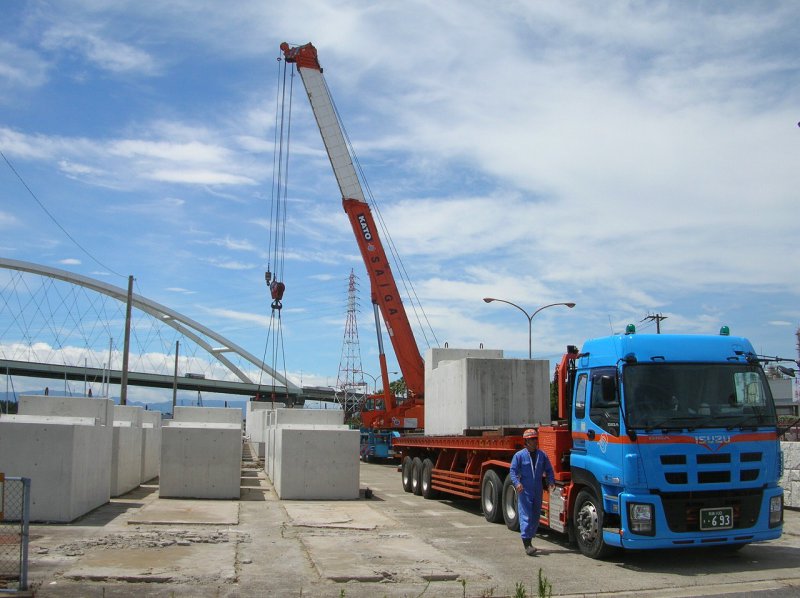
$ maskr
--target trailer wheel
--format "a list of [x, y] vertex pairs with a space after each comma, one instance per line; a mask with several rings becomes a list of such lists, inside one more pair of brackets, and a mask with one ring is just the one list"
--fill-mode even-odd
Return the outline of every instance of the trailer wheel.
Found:
[[413, 488], [412, 487], [413, 462], [411, 456], [406, 456], [403, 460], [401, 469], [402, 483], [403, 488], [405, 492], [412, 492]]
[[582, 489], [577, 496], [574, 509], [574, 525], [576, 540], [581, 553], [588, 557], [595, 559], [601, 559], [610, 555], [614, 548], [609, 546], [603, 541], [603, 526], [604, 514], [602, 502], [595, 497], [594, 493], [586, 489]]
[[495, 523], [501, 522], [503, 517], [501, 505], [502, 485], [499, 475], [493, 470], [488, 470], [484, 476], [481, 486], [481, 500], [482, 510], [485, 518], [488, 522]]
[[422, 465], [421, 484], [421, 494], [426, 499], [434, 499], [438, 497], [438, 492], [432, 488], [432, 471], [434, 467], [434, 462], [429, 458], [425, 458]]
[[508, 529], [515, 532], [519, 532], [519, 516], [517, 506], [517, 493], [509, 473], [504, 482], [502, 492], [502, 505], [503, 519]]
[[422, 460], [418, 457], [414, 457], [412, 463], [412, 478], [411, 482], [413, 494], [420, 496], [422, 493], [422, 486], [421, 482], [422, 474]]

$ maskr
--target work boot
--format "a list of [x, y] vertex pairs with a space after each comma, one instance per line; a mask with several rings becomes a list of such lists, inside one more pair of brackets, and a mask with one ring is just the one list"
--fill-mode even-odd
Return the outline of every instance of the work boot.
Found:
[[533, 556], [535, 555], [537, 551], [536, 547], [533, 546], [529, 544], [529, 545], [525, 547], [525, 551], [528, 556]]

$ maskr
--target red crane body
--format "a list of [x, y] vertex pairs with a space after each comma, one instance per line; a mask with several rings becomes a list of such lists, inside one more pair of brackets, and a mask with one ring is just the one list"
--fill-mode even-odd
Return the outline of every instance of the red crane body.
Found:
[[285, 60], [296, 65], [308, 96], [342, 196], [342, 204], [352, 226], [370, 281], [372, 303], [379, 308], [407, 387], [408, 397], [399, 403], [390, 390], [386, 361], [378, 331], [383, 392], [379, 397], [384, 401], [385, 409], [362, 411], [362, 423], [365, 427], [396, 429], [423, 427], [424, 362], [417, 346], [413, 332], [369, 205], [366, 200], [322, 74], [315, 47], [311, 43], [292, 48], [285, 41], [281, 46]]

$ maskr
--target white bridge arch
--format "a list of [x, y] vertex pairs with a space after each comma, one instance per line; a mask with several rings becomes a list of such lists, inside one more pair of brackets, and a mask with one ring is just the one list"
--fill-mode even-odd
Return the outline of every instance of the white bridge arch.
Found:
[[[194, 342], [235, 375], [242, 383], [255, 384], [242, 370], [227, 357], [225, 353], [234, 353], [285, 386], [289, 393], [299, 395], [302, 391], [300, 387], [241, 347], [219, 334], [188, 317], [163, 305], [137, 294], [132, 295], [132, 306], [174, 329]], [[0, 258], [0, 268], [39, 275], [67, 282], [103, 294], [123, 303], [127, 303], [127, 289], [116, 286], [68, 271], [23, 261]], [[212, 346], [205, 338], [214, 340], [219, 346]]]

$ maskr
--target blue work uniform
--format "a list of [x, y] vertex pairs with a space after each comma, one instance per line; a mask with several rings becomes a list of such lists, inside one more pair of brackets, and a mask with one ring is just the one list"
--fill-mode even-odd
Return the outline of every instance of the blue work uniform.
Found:
[[522, 482], [523, 490], [518, 496], [517, 507], [520, 526], [520, 534], [523, 540], [533, 539], [538, 528], [542, 502], [543, 488], [542, 481], [545, 474], [549, 485], [554, 485], [554, 472], [550, 462], [545, 453], [537, 448], [533, 454], [526, 447], [513, 455], [510, 470], [511, 479], [514, 486]]

